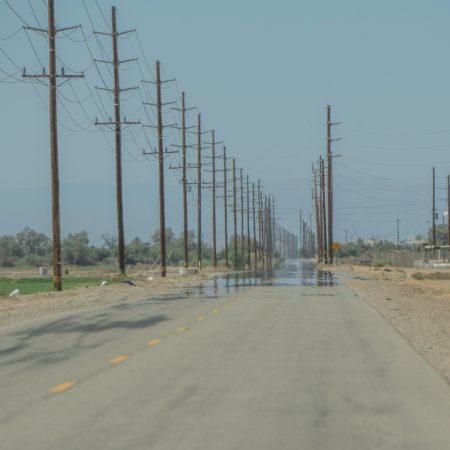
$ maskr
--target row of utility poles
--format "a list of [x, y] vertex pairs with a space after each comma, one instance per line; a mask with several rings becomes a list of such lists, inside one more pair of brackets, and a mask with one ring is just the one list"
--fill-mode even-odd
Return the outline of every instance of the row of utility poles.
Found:
[[340, 138], [332, 138], [331, 133], [332, 127], [340, 124], [342, 122], [331, 122], [331, 106], [328, 104], [326, 114], [326, 160], [320, 157], [316, 165], [314, 163], [312, 168], [313, 176], [313, 187], [312, 191], [313, 205], [315, 212], [316, 229], [317, 251], [317, 258], [319, 263], [332, 264], [334, 259], [334, 247], [333, 224], [334, 215], [333, 206], [333, 158], [336, 157], [332, 152], [332, 143], [341, 140]]
[[[186, 108], [186, 95], [182, 94], [180, 109], [176, 108], [181, 114], [181, 126], [163, 123], [163, 108], [177, 102], [163, 102], [162, 85], [176, 80], [161, 80], [161, 63], [156, 61], [156, 81], [141, 81], [154, 84], [156, 88], [156, 103], [143, 103], [147, 106], [156, 108], [157, 125], [129, 121], [121, 117], [121, 94], [140, 87], [120, 88], [120, 65], [133, 60], [119, 60], [118, 38], [135, 30], [121, 32], [117, 31], [116, 8], [111, 9], [111, 32], [93, 32], [98, 35], [110, 37], [112, 46], [112, 61], [94, 60], [94, 62], [112, 65], [114, 86], [110, 88], [105, 86], [96, 89], [112, 92], [114, 102], [114, 119], [104, 122], [95, 121], [95, 125], [111, 127], [115, 132], [115, 153], [118, 267], [121, 273], [125, 274], [125, 240], [122, 184], [122, 125], [139, 125], [156, 129], [158, 144], [156, 150], [143, 151], [143, 154], [155, 156], [158, 160], [159, 178], [160, 254], [160, 272], [162, 277], [166, 277], [167, 269], [165, 207], [165, 159], [168, 154], [180, 152], [164, 148], [164, 128], [178, 128], [181, 132], [182, 165], [171, 169], [181, 170], [184, 266], [188, 268], [189, 260], [187, 189], [189, 184], [195, 184], [197, 188], [197, 266], [200, 271], [203, 267], [202, 246], [202, 189], [211, 189], [212, 202], [212, 264], [215, 269], [218, 265], [217, 254], [216, 200], [223, 197], [225, 266], [231, 266], [228, 237], [228, 215], [230, 208], [233, 216], [233, 268], [238, 269], [271, 268], [275, 252], [287, 257], [296, 256], [296, 249], [300, 247], [310, 254], [313, 250], [311, 226], [303, 225], [300, 241], [294, 235], [279, 227], [276, 220], [274, 197], [264, 193], [260, 180], [251, 183], [247, 174], [244, 180], [243, 168], [236, 168], [236, 160], [227, 156], [227, 149], [223, 144], [223, 155], [216, 155], [216, 147], [224, 142], [216, 141], [215, 130], [203, 131], [201, 115], [199, 113], [196, 126], [190, 127], [186, 125], [186, 112], [194, 108]], [[49, 56], [49, 74], [29, 75], [24, 68], [23, 78], [47, 78], [49, 83], [50, 141], [52, 201], [53, 282], [56, 290], [62, 290], [60, 207], [58, 149], [57, 91], [59, 78], [83, 78], [85, 75], [66, 75], [63, 68], [58, 75], [56, 67], [56, 34], [79, 27], [56, 28], [54, 0], [48, 0], [48, 29], [26, 28], [48, 36]], [[187, 165], [187, 151], [191, 148], [197, 149], [197, 165]], [[197, 145], [188, 145], [187, 133], [197, 134]], [[196, 181], [188, 184], [188, 169], [196, 169]], [[204, 171], [211, 172], [211, 181], [205, 181]], [[212, 137], [209, 142], [202, 141], [206, 132]], [[223, 159], [223, 169], [217, 168], [216, 161]], [[223, 181], [217, 181], [218, 172], [223, 172]], [[204, 155], [204, 148], [211, 150], [211, 154]], [[238, 230], [238, 214], [240, 214], [240, 230]], [[210, 163], [203, 163], [204, 158], [210, 159]], [[231, 159], [231, 170], [226, 163]], [[222, 196], [217, 196], [217, 190], [222, 192]], [[329, 165], [329, 178], [332, 170]], [[231, 171], [232, 178], [227, 177]]]
[[309, 212], [309, 221], [305, 220], [304, 216], [302, 211], [300, 211], [299, 222], [300, 226], [299, 233], [299, 256], [302, 258], [313, 258], [316, 253], [316, 236], [312, 228], [312, 214], [313, 213]]
[[[437, 239], [436, 222], [438, 218], [438, 214], [436, 208], [436, 170], [434, 166], [432, 169], [432, 246], [435, 247], [437, 246]], [[447, 233], [447, 245], [450, 245], [450, 174], [447, 177], [447, 220], [448, 224]]]

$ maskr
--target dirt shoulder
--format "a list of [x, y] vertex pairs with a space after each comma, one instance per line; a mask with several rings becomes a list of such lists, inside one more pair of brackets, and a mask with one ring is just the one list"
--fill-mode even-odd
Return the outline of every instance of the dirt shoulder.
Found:
[[384, 317], [412, 344], [414, 348], [450, 382], [450, 280], [417, 280], [412, 277], [414, 273], [421, 273], [426, 276], [438, 270], [398, 269], [381, 269], [367, 267], [343, 265], [336, 268], [336, 274], [346, 285], [350, 287], [372, 307]]
[[162, 278], [156, 273], [152, 274], [146, 273], [144, 277], [141, 273], [129, 274], [134, 286], [126, 283], [108, 284], [104, 286], [84, 287], [71, 289], [61, 292], [47, 292], [25, 295], [12, 299], [8, 298], [0, 299], [0, 326], [4, 326], [22, 321], [44, 317], [64, 312], [99, 308], [107, 305], [119, 303], [125, 300], [139, 300], [157, 294], [165, 293], [179, 289], [198, 286], [220, 274], [216, 272], [203, 272], [199, 274], [193, 274], [182, 276], [176, 270], [168, 271], [167, 278]]

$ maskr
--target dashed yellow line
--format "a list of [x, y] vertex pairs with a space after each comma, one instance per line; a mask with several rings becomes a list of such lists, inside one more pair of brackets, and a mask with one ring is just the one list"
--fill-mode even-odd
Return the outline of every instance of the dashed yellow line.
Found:
[[126, 355], [120, 355], [110, 360], [110, 364], [115, 365], [121, 364], [122, 363], [128, 359], [128, 356]]
[[219, 310], [215, 309], [217, 310], [213, 310], [212, 313], [214, 314], [218, 314], [219, 312]]
[[226, 304], [222, 307], [224, 308], [228, 308], [231, 306], [228, 304]]
[[203, 321], [207, 319], [203, 316], [200, 316], [195, 320], [199, 321]]
[[62, 393], [68, 390], [74, 386], [75, 384], [75, 382], [71, 381], [70, 382], [66, 382], [55, 386], [49, 389], [49, 392], [52, 393], [56, 394], [58, 393]]
[[159, 339], [153, 339], [149, 341], [148, 340], [148, 345], [151, 347], [153, 347], [161, 343], [161, 340]]
[[185, 332], [189, 330], [190, 329], [186, 326], [181, 326], [177, 328], [176, 331], [179, 332]]

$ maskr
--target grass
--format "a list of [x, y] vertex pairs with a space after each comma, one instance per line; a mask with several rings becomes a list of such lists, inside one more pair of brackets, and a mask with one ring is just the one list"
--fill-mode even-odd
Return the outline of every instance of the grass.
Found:
[[[0, 297], [7, 297], [14, 289], [19, 289], [20, 294], [28, 294], [42, 292], [50, 292], [54, 290], [51, 276], [35, 278], [0, 278]], [[77, 287], [99, 286], [104, 279], [105, 278], [93, 277], [74, 277], [68, 276], [63, 278], [63, 289], [65, 290]], [[112, 280], [108, 279], [108, 283], [120, 282], [120, 278]]]
[[391, 261], [387, 260], [380, 260], [382, 261], [377, 261], [373, 262], [372, 266], [376, 268], [386, 267], [387, 266], [392, 266]]
[[418, 280], [450, 280], [450, 273], [438, 272], [433, 272], [429, 273], [416, 273], [412, 274], [412, 278]]

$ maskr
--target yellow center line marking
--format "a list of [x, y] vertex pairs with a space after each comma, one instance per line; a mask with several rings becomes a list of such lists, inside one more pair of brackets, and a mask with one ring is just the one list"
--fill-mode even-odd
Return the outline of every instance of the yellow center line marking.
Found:
[[184, 332], [188, 330], [189, 328], [186, 326], [181, 326], [177, 328], [176, 331], [179, 332]]
[[49, 389], [49, 392], [52, 393], [61, 393], [66, 391], [73, 387], [75, 384], [75, 382], [71, 382], [66, 382], [55, 386]]
[[199, 317], [198, 316], [196, 320], [199, 321], [204, 321], [206, 318], [202, 316]]
[[219, 312], [219, 310], [215, 309], [217, 310], [213, 310], [212, 313], [214, 314], [218, 314]]
[[153, 339], [149, 341], [148, 340], [148, 345], [152, 347], [157, 345], [161, 343], [161, 340], [159, 339]]
[[122, 363], [128, 359], [128, 356], [126, 355], [120, 355], [110, 360], [110, 364], [117, 365]]
[[222, 307], [224, 308], [229, 308], [230, 306], [231, 305], [227, 304]]

